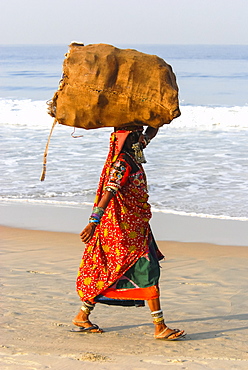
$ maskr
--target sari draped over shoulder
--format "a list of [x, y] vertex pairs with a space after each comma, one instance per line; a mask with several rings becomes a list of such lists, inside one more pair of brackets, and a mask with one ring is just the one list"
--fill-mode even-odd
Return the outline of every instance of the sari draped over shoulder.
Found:
[[86, 246], [79, 269], [77, 281], [77, 291], [82, 301], [90, 300], [94, 302], [95, 297], [102, 296], [115, 299], [123, 299], [138, 300], [158, 298], [159, 294], [158, 284], [159, 274], [159, 267], [158, 260], [164, 257], [160, 253], [152, 236], [149, 224], [151, 216], [151, 210], [148, 201], [147, 183], [145, 173], [141, 164], [136, 163], [134, 159], [129, 153], [123, 152], [118, 153], [118, 136], [113, 133], [110, 139], [110, 150], [101, 175], [94, 206], [98, 205], [106, 187], [116, 191], [115, 196], [111, 199], [99, 224], [96, 228], [93, 237]]

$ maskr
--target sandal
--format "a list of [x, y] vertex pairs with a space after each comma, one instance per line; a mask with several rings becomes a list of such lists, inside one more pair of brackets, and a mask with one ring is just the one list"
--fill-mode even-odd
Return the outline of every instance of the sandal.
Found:
[[[88, 320], [84, 321], [80, 321], [72, 320], [73, 324], [77, 326], [77, 328], [73, 328], [69, 331], [74, 332], [78, 332], [95, 333], [102, 333], [103, 331], [104, 330], [100, 329], [98, 325], [94, 324], [89, 327], [84, 327], [79, 324], [89, 323], [89, 321]], [[95, 331], [92, 331], [93, 330]]]
[[[182, 338], [187, 334], [183, 331], [178, 330], [180, 329], [175, 329], [173, 330], [168, 334], [162, 337], [160, 336], [162, 335], [170, 328], [166, 327], [162, 332], [157, 335], [154, 335], [155, 339], [166, 340], [170, 341], [180, 339]], [[180, 335], [172, 337], [174, 338], [169, 338], [173, 335], [179, 333], [181, 334]]]

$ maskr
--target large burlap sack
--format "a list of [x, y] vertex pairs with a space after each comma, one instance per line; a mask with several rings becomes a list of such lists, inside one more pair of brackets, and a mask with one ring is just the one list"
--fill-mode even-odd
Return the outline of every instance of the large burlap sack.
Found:
[[43, 159], [43, 170], [41, 176], [41, 182], [45, 179], [48, 148], [53, 129], [56, 123], [87, 129], [106, 127], [121, 127], [148, 126], [157, 128], [165, 124], [169, 124], [172, 120], [180, 115], [178, 100], [178, 89], [175, 76], [170, 65], [157, 56], [145, 54], [131, 49], [119, 49], [113, 46], [104, 44], [87, 45], [72, 43], [63, 64], [63, 76], [57, 91], [50, 102], [48, 112], [55, 119], [46, 146]]
[[131, 123], [135, 125], [146, 125], [157, 128], [165, 124], [169, 124], [172, 120], [180, 115], [178, 100], [178, 89], [175, 76], [170, 65], [160, 58], [154, 55], [150, 55], [130, 49], [121, 49], [105, 44], [96, 44], [84, 46], [83, 44], [72, 43], [63, 64], [63, 76], [59, 89], [55, 94], [49, 105], [49, 112], [60, 124], [89, 129], [111, 126], [116, 127], [124, 127]]

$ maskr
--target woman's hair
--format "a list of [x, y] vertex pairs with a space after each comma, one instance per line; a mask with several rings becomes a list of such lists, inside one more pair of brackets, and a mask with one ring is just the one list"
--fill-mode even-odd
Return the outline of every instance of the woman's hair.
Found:
[[138, 143], [140, 135], [142, 134], [142, 131], [140, 131], [134, 130], [136, 131], [132, 131], [128, 136], [123, 146], [123, 149], [130, 152], [130, 151], [133, 152], [133, 147], [132, 149], [133, 144], [134, 144]]
[[132, 143], [133, 144], [138, 142], [139, 138], [142, 133], [142, 131], [132, 131], [134, 132], [130, 133], [128, 137], [130, 138], [130, 140]]

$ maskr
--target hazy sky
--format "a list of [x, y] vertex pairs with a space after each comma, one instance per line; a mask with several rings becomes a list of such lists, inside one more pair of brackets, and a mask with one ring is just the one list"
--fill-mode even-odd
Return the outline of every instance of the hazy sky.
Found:
[[74, 40], [86, 43], [135, 44], [248, 44], [248, 0], [0, 0], [1, 7], [0, 14], [0, 44], [68, 44]]

